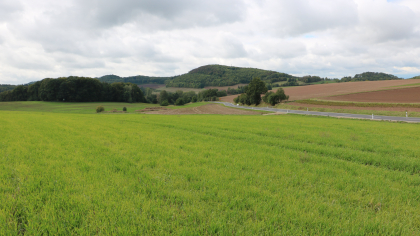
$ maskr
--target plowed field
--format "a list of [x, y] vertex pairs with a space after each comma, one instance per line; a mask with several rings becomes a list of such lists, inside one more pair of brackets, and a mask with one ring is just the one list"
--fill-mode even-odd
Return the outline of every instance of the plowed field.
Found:
[[172, 109], [163, 110], [155, 111], [143, 112], [146, 114], [154, 114], [175, 115], [200, 114], [216, 114], [237, 115], [259, 115], [263, 114], [261, 112], [257, 112], [251, 111], [232, 108], [225, 107], [221, 105], [215, 104], [207, 104], [209, 105], [205, 105], [197, 107], [190, 108]]
[[412, 87], [408, 88], [389, 90], [377, 91], [362, 93], [350, 94], [338, 96], [329, 97], [328, 100], [343, 101], [366, 102], [390, 103], [420, 103], [420, 87]]
[[[384, 89], [394, 86], [396, 86], [419, 83], [419, 80], [412, 79], [414, 80], [399, 80], [377, 81], [350, 82], [342, 83], [321, 84], [286, 88], [284, 88], [286, 94], [289, 95], [289, 101], [314, 98], [318, 98], [337, 95], [352, 93], [365, 92], [377, 90]], [[233, 99], [239, 95], [233, 95], [229, 96], [220, 98], [221, 101], [229, 102], [233, 102]], [[384, 100], [379, 102], [385, 102]]]

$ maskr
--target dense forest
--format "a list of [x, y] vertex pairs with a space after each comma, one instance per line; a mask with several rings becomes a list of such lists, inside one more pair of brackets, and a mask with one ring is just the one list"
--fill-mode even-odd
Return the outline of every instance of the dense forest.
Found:
[[12, 90], [16, 87], [16, 85], [4, 84], [0, 84], [0, 93], [3, 92], [7, 91]]
[[403, 79], [396, 76], [389, 74], [377, 72], [363, 72], [365, 73], [357, 74], [353, 77], [347, 76], [349, 77], [343, 77], [341, 80], [341, 82], [360, 81], [369, 81], [388, 80], [396, 80]]
[[265, 70], [250, 68], [246, 68], [218, 65], [206, 65], [192, 70], [186, 74], [174, 77], [173, 79], [165, 82], [168, 87], [181, 87], [202, 88], [206, 86], [229, 86], [244, 83], [250, 83], [251, 80], [256, 77], [261, 78], [261, 80], [268, 84], [281, 81], [285, 81], [289, 78], [298, 78], [288, 74]]
[[100, 101], [119, 102], [146, 102], [145, 98], [141, 90], [136, 84], [119, 82], [112, 83], [112, 84], [100, 82], [99, 80], [85, 77], [72, 77], [54, 79], [48, 78], [41, 81], [38, 81], [30, 85], [22, 85], [16, 86], [13, 90], [0, 93], [0, 101], [54, 101], [77, 102], [96, 102]]
[[169, 77], [157, 77], [141, 76], [121, 77], [114, 75], [108, 75], [97, 78], [102, 82], [112, 83], [115, 82], [128, 82], [140, 85], [143, 84], [166, 84], [167, 87], [203, 88], [206, 86], [229, 86], [244, 83], [249, 83], [254, 77], [258, 77], [268, 84], [281, 81], [285, 81], [290, 78], [299, 78], [288, 74], [265, 70], [260, 69], [236, 67], [219, 65], [207, 65], [192, 70], [185, 74]]
[[118, 82], [131, 83], [140, 85], [143, 84], [165, 84], [165, 81], [168, 80], [172, 79], [174, 77], [154, 77], [138, 75], [139, 76], [122, 77], [115, 75], [106, 75], [99, 78], [98, 79], [99, 81], [104, 82], [111, 83]]

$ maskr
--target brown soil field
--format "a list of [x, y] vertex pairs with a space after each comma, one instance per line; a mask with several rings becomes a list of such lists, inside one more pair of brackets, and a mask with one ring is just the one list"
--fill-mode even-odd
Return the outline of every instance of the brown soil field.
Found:
[[237, 89], [240, 86], [244, 86], [248, 84], [236, 84], [238, 85], [226, 86], [219, 86], [221, 87], [213, 86], [206, 86], [205, 89], [218, 89], [219, 91], [223, 90], [227, 90], [229, 88]]
[[140, 84], [142, 85], [138, 85], [138, 87], [141, 87], [148, 88], [156, 89], [167, 86], [164, 84]]
[[415, 108], [395, 107], [366, 107], [346, 106], [334, 106], [322, 105], [308, 104], [304, 104], [292, 102], [286, 104], [289, 105], [296, 106], [296, 108], [300, 108], [304, 110], [306, 110], [306, 108], [319, 108], [338, 109], [358, 110], [369, 110], [388, 111], [397, 111], [406, 112], [404, 111], [413, 112], [420, 112], [420, 108]]
[[420, 103], [420, 87], [412, 87], [408, 88], [402, 88], [398, 89], [377, 91], [352, 94], [328, 97], [327, 100], [343, 101], [366, 102], [391, 103]]
[[[419, 83], [420, 81], [419, 79], [411, 79], [409, 80], [397, 80], [375, 81], [349, 82], [342, 83], [320, 84], [313, 85], [292, 87], [288, 87], [284, 88], [286, 95], [289, 95], [289, 101], [324, 97], [338, 95], [353, 93], [373, 91], [377, 90], [386, 89], [390, 89], [390, 87], [403, 85]], [[239, 95], [233, 95], [220, 98], [221, 101], [228, 102], [233, 102], [233, 99]]]
[[243, 110], [239, 109], [225, 107], [221, 105], [217, 104], [208, 104], [202, 106], [190, 108], [170, 109], [161, 110], [155, 111], [145, 111], [144, 114], [153, 114], [174, 115], [178, 115], [199, 114], [213, 114], [234, 115], [260, 115], [264, 113], [259, 112]]

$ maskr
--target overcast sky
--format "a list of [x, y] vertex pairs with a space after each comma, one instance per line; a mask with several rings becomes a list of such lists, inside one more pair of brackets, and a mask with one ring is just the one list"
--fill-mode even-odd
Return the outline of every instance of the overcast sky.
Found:
[[202, 65], [217, 64], [266, 69], [297, 75], [318, 75], [323, 77], [338, 78], [367, 71], [391, 73], [405, 78], [420, 74], [420, 0], [205, 0], [37, 0], [0, 0], [0, 84], [21, 84], [49, 77], [53, 78], [72, 75], [95, 77], [110, 74], [125, 76], [139, 75], [168, 76], [182, 74]]

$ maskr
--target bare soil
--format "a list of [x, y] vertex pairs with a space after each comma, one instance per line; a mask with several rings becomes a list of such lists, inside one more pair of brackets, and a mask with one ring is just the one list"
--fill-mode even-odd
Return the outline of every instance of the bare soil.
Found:
[[[313, 85], [292, 87], [288, 87], [284, 88], [286, 95], [289, 95], [289, 99], [290, 101], [306, 99], [316, 98], [353, 93], [373, 91], [377, 90], [386, 89], [390, 89], [390, 87], [403, 85], [419, 83], [420, 80], [416, 79], [412, 79], [408, 80], [398, 80], [376, 81], [349, 82], [341, 83], [319, 84]], [[233, 102], [233, 99], [239, 95], [233, 95], [220, 98], [221, 101], [228, 102]], [[381, 102], [386, 102], [384, 101], [378, 101]]]
[[144, 114], [155, 114], [174, 115], [178, 115], [199, 114], [214, 114], [235, 115], [261, 115], [262, 113], [260, 112], [250, 111], [232, 108], [225, 107], [221, 105], [217, 104], [208, 104], [202, 106], [190, 108], [170, 109], [159, 110], [151, 111], [145, 111]]
[[389, 103], [420, 103], [420, 87], [411, 87], [409, 88], [402, 88], [390, 90], [377, 91], [361, 93], [336, 96], [326, 98], [327, 100], [342, 101], [366, 102]]

